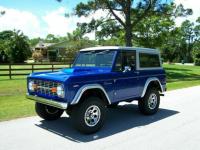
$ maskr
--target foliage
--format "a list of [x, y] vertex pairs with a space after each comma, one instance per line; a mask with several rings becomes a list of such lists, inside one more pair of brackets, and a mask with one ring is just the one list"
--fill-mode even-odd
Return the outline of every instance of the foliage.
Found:
[[195, 48], [194, 46], [193, 54], [194, 62], [196, 66], [200, 66], [200, 41], [196, 43], [195, 44]]
[[100, 18], [101, 19], [95, 18], [94, 18], [88, 23], [84, 23], [80, 24], [81, 28], [87, 33], [92, 31], [96, 31], [98, 36], [102, 39], [103, 36], [111, 37], [116, 36], [118, 32], [123, 32], [124, 40], [127, 46], [132, 46], [132, 42], [133, 34], [132, 32], [137, 25], [143, 20], [156, 14], [164, 14], [176, 17], [181, 16], [185, 16], [192, 13], [191, 9], [184, 9], [182, 5], [179, 5], [176, 10], [171, 13], [173, 14], [168, 14], [170, 8], [168, 6], [168, 1], [164, 2], [160, 0], [141, 0], [137, 1], [131, 0], [124, 0], [126, 1], [116, 0], [111, 1], [109, 0], [91, 0], [85, 3], [81, 2], [76, 6], [75, 10], [75, 14], [80, 17], [80, 16], [84, 16], [86, 17], [98, 11], [102, 11], [107, 14], [105, 18], [105, 16]]
[[4, 32], [0, 32], [0, 46], [1, 50], [5, 52], [9, 59], [9, 61], [14, 62], [21, 63], [23, 62], [30, 56], [31, 52], [30, 47], [28, 42], [28, 38], [20, 31], [2, 31]]
[[35, 51], [32, 53], [32, 57], [35, 62], [42, 62], [43, 56], [41, 52]]
[[66, 48], [66, 56], [69, 58], [74, 58], [76, 54], [79, 50], [84, 48], [91, 47], [95, 46], [97, 43], [95, 41], [91, 40], [90, 41], [88, 37], [84, 37], [84, 34], [81, 28], [78, 27], [78, 28], [71, 33], [67, 33], [67, 36], [65, 38], [68, 46]]
[[4, 15], [5, 15], [6, 11], [2, 10], [0, 10], [0, 17]]
[[69, 41], [68, 43], [69, 45], [66, 49], [66, 53], [67, 57], [72, 58], [74, 58], [77, 53], [80, 49], [91, 47], [93, 47], [97, 44], [95, 43], [97, 42], [86, 39], [79, 39], [81, 40]]
[[58, 43], [60, 41], [58, 36], [57, 38], [56, 36], [52, 34], [48, 34], [45, 39], [45, 42], [50, 43]]
[[38, 37], [38, 38], [29, 39], [29, 42], [28, 40], [30, 47], [34, 48], [42, 39]]
[[13, 34], [12, 39], [11, 37], [10, 42], [9, 44], [10, 48], [8, 52], [8, 53], [10, 57], [12, 62], [21, 63], [23, 63], [31, 54], [31, 52], [30, 47], [28, 43], [28, 39], [24, 34], [19, 31], [15, 31]]

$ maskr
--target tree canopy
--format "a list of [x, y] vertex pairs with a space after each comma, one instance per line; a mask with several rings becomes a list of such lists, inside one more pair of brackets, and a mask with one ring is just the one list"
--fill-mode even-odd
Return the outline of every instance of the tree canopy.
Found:
[[162, 0], [141, 0], [137, 1], [131, 0], [90, 0], [85, 3], [81, 2], [75, 7], [75, 15], [80, 16], [78, 17], [84, 16], [86, 17], [98, 11], [102, 11], [107, 16], [103, 16], [100, 18], [94, 18], [88, 23], [83, 23], [79, 24], [85, 32], [98, 31], [99, 28], [101, 30], [97, 33], [100, 37], [118, 35], [115, 33], [120, 31], [125, 35], [123, 35], [126, 46], [132, 46], [133, 40], [133, 32], [132, 32], [137, 25], [143, 20], [153, 15], [162, 15], [178, 17], [179, 16], [184, 16], [192, 13], [192, 9], [184, 9], [182, 5], [179, 5], [176, 9], [176, 10], [170, 12], [171, 8], [170, 5], [174, 5], [173, 4], [167, 1], [163, 2]]
[[23, 63], [31, 54], [30, 46], [29, 45], [28, 41], [28, 37], [24, 35], [21, 31], [2, 31], [4, 32], [0, 32], [0, 49], [1, 53], [5, 53], [8, 58], [8, 59], [10, 62]]

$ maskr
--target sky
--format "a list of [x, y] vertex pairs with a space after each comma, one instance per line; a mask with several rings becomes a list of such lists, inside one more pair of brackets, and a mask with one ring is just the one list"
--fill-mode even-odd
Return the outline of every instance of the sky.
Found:
[[[0, 10], [5, 10], [6, 14], [0, 17], [0, 31], [7, 30], [19, 29], [23, 31], [25, 35], [29, 36], [29, 38], [41, 37], [44, 38], [48, 34], [54, 34], [60, 36], [65, 36], [67, 32], [72, 32], [76, 27], [77, 22], [83, 22], [88, 21], [94, 17], [99, 17], [106, 14], [104, 12], [100, 11], [91, 16], [86, 18], [84, 17], [79, 18], [75, 16], [69, 17], [68, 18], [64, 17], [64, 13], [71, 13], [76, 5], [80, 2], [85, 2], [88, 0], [63, 0], [61, 3], [54, 0], [0, 0]], [[200, 2], [197, 0], [174, 0], [175, 3], [178, 4], [182, 3], [186, 8], [193, 8], [193, 15], [185, 18], [180, 18], [176, 20], [177, 27], [186, 19], [193, 21], [195, 21], [200, 14]], [[94, 38], [93, 34], [87, 35], [92, 39]]]

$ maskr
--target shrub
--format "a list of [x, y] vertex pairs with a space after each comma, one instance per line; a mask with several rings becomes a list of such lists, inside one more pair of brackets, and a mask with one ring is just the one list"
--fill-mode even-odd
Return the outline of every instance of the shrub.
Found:
[[196, 66], [200, 66], [200, 49], [197, 49], [193, 50], [194, 63]]
[[195, 58], [194, 62], [196, 66], [200, 66], [200, 58]]
[[33, 58], [35, 62], [42, 62], [43, 56], [41, 52], [38, 52], [36, 51], [32, 53], [32, 58]]

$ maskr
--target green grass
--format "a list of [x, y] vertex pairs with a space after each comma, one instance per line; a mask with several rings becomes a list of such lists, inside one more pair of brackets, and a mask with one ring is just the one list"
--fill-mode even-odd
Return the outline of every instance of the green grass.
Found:
[[0, 80], [0, 121], [13, 119], [16, 118], [30, 116], [35, 115], [34, 108], [34, 102], [26, 99], [25, 97], [26, 89], [26, 79], [25, 81], [24, 77], [18, 77], [18, 79], [14, 79], [10, 80], [5, 78], [7, 77], [1, 77]]
[[171, 65], [165, 64], [164, 67], [166, 71], [167, 75], [167, 86], [168, 90], [173, 90], [183, 88], [199, 85], [200, 85], [200, 66], [194, 66], [176, 65]]
[[[9, 81], [9, 77], [0, 77], [0, 121], [9, 120], [11, 119], [35, 115], [34, 106], [34, 102], [26, 99], [25, 97], [26, 89], [26, 81], [24, 76], [16, 76], [18, 77], [13, 77], [13, 79]], [[166, 69], [167, 75], [167, 84], [168, 90], [172, 90], [182, 88], [198, 85], [200, 85], [200, 67], [193, 66], [175, 65], [169, 65], [165, 64], [164, 67]]]

